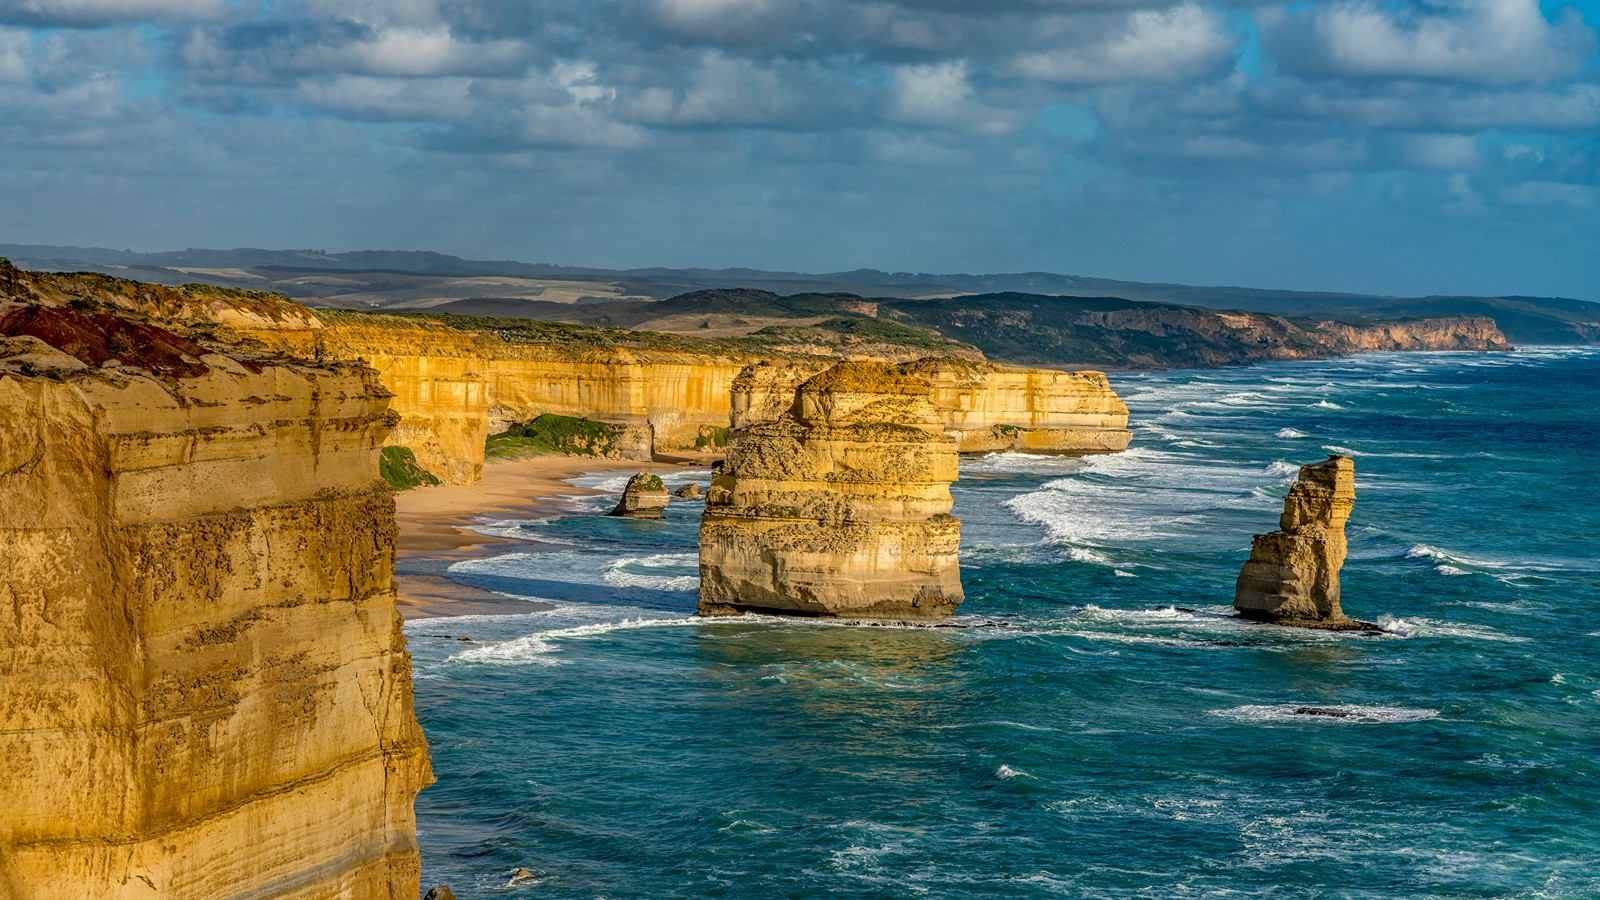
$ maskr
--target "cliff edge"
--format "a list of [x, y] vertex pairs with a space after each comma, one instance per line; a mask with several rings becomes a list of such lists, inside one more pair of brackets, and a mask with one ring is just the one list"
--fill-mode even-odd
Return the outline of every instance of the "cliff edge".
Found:
[[29, 304], [0, 304], [0, 557], [0, 768], [0, 896], [13, 900], [100, 898], [416, 898], [419, 872], [412, 801], [431, 776], [424, 739], [413, 713], [409, 661], [394, 600], [392, 495], [377, 475], [379, 449], [393, 423], [386, 392], [371, 369], [348, 363], [322, 365], [223, 352], [140, 319], [140, 303], [178, 302], [168, 314], [210, 326], [220, 315], [178, 291], [118, 303], [99, 297], [35, 295]]

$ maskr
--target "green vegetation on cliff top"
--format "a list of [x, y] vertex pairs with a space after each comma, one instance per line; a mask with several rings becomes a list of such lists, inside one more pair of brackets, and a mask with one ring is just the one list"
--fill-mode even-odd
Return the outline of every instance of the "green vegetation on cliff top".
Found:
[[397, 492], [408, 490], [424, 485], [435, 486], [440, 484], [440, 479], [421, 467], [411, 449], [399, 446], [387, 446], [381, 450], [379, 473], [392, 489]]
[[486, 443], [486, 457], [494, 459], [506, 459], [556, 453], [580, 456], [610, 456], [616, 452], [618, 430], [616, 426], [583, 418], [545, 414], [528, 422], [515, 425], [504, 432], [490, 436]]

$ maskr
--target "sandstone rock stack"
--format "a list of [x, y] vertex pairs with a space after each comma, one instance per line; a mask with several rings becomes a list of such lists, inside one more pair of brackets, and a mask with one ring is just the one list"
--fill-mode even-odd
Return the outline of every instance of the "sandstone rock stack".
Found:
[[1238, 577], [1234, 605], [1239, 614], [1247, 618], [1298, 626], [1341, 629], [1365, 627], [1345, 616], [1341, 610], [1339, 573], [1347, 553], [1345, 527], [1355, 499], [1353, 462], [1348, 457], [1336, 455], [1323, 462], [1302, 467], [1286, 499], [1279, 531], [1255, 536], [1250, 557]]
[[424, 740], [413, 713], [409, 661], [393, 599], [393, 496], [378, 477], [378, 451], [393, 421], [375, 372], [352, 364], [316, 365], [222, 355], [143, 321], [65, 307], [0, 305], [0, 610], [0, 883], [0, 896], [13, 900], [104, 898], [415, 898], [419, 892], [412, 800], [431, 779]]
[[659, 519], [663, 517], [662, 512], [669, 503], [669, 494], [659, 476], [646, 472], [640, 472], [630, 479], [617, 506], [607, 515], [611, 516], [644, 519]]
[[894, 621], [933, 620], [947, 617], [963, 599], [957, 560], [959, 521], [949, 514], [952, 503], [949, 486], [957, 477], [957, 447], [931, 402], [928, 378], [880, 363], [845, 362], [807, 380], [795, 391], [789, 410], [773, 421], [747, 423], [730, 436], [728, 458], [714, 475], [700, 532], [701, 615], [729, 615], [749, 611], [810, 616]]

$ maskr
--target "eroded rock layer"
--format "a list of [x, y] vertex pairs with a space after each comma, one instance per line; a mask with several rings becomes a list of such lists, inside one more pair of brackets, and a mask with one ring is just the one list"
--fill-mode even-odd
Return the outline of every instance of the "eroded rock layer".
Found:
[[0, 894], [11, 900], [274, 898], [415, 898], [419, 892], [412, 800], [431, 779], [423, 737], [413, 714], [409, 662], [393, 598], [393, 496], [377, 477], [377, 453], [392, 424], [386, 392], [371, 370], [351, 364], [320, 365], [229, 357], [153, 328], [137, 344], [93, 313], [71, 308], [0, 306], [0, 405], [0, 716]]
[[[738, 385], [748, 367], [763, 362], [776, 363], [763, 376], [783, 373], [744, 394], [768, 419], [785, 411], [797, 385], [837, 361], [817, 356], [770, 357], [711, 349], [625, 348], [591, 341], [529, 340], [512, 331], [465, 330], [421, 316], [373, 315], [332, 310], [311, 311], [279, 295], [192, 285], [176, 289], [96, 275], [24, 272], [0, 267], [0, 299], [132, 314], [192, 337], [210, 338], [251, 352], [274, 351], [316, 360], [358, 359], [377, 370], [400, 418], [386, 442], [410, 449], [421, 467], [446, 482], [471, 483], [481, 478], [486, 436], [545, 414], [580, 417], [617, 426], [616, 451], [624, 458], [647, 460], [658, 454], [720, 456], [721, 432], [740, 418]], [[917, 364], [933, 385], [932, 403], [964, 453], [1009, 449], [1096, 452], [1121, 450], [1128, 443], [1127, 411], [1103, 375], [1014, 368], [964, 360], [944, 360]]]
[[1355, 500], [1353, 461], [1348, 457], [1336, 455], [1323, 462], [1304, 466], [1287, 496], [1278, 531], [1255, 536], [1250, 557], [1237, 579], [1234, 607], [1244, 617], [1283, 624], [1327, 628], [1350, 628], [1362, 626], [1344, 615], [1341, 608], [1339, 574], [1347, 552], [1345, 528]]
[[727, 459], [713, 476], [700, 535], [700, 614], [727, 615], [750, 611], [810, 616], [900, 621], [946, 618], [963, 600], [958, 567], [959, 521], [951, 515], [950, 485], [957, 477], [957, 447], [931, 402], [931, 387], [925, 375], [876, 363], [847, 361], [807, 380], [795, 391], [790, 409], [775, 420], [753, 423], [732, 432]]

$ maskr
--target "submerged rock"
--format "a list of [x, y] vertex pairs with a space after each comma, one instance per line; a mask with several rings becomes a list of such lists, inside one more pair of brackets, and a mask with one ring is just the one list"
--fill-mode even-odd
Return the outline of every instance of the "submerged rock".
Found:
[[1301, 467], [1297, 480], [1287, 496], [1278, 531], [1255, 536], [1250, 557], [1238, 577], [1234, 607], [1245, 618], [1294, 626], [1349, 630], [1367, 629], [1374, 626], [1349, 619], [1341, 610], [1339, 573], [1347, 553], [1345, 527], [1355, 500], [1353, 461], [1348, 457], [1334, 454], [1326, 461]]
[[447, 886], [436, 886], [428, 891], [422, 900], [458, 900], [452, 889]]
[[683, 499], [691, 499], [689, 500], [701, 499], [701, 490], [699, 485], [691, 482], [682, 486], [673, 492], [673, 496]]
[[844, 362], [806, 381], [796, 391], [788, 411], [775, 420], [748, 424], [732, 432], [727, 460], [714, 473], [700, 532], [701, 615], [732, 615], [746, 611], [883, 621], [926, 621], [947, 618], [963, 599], [957, 562], [960, 521], [949, 514], [952, 504], [949, 486], [957, 476], [957, 448], [930, 401], [931, 383], [917, 373], [875, 362]]
[[1321, 707], [1299, 707], [1294, 710], [1292, 714], [1301, 716], [1326, 717], [1345, 719], [1353, 717], [1351, 712], [1344, 710]]
[[511, 887], [519, 886], [533, 883], [539, 880], [539, 875], [531, 870], [524, 868], [517, 868], [511, 872], [506, 886]]
[[662, 519], [662, 510], [668, 505], [669, 495], [660, 477], [649, 472], [640, 472], [630, 479], [617, 506], [608, 515], [617, 517]]

